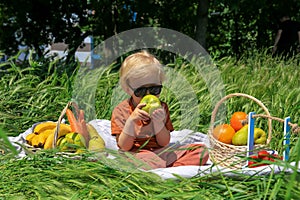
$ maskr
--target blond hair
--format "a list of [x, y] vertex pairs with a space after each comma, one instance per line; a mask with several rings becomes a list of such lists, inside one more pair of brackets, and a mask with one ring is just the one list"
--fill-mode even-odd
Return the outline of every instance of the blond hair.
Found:
[[165, 78], [165, 75], [163, 71], [162, 66], [158, 60], [151, 54], [144, 50], [139, 52], [138, 52], [131, 55], [126, 58], [123, 62], [120, 69], [120, 81], [121, 85], [124, 90], [128, 87], [128, 82], [129, 78], [141, 78], [147, 76], [148, 72], [156, 72], [159, 77], [161, 82], [163, 82]]

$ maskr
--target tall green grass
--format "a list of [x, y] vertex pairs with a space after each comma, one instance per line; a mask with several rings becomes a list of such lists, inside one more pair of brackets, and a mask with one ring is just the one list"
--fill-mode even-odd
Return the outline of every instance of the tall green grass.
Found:
[[[296, 168], [284, 162], [278, 162], [278, 164], [292, 169], [291, 173], [270, 174], [265, 176], [250, 176], [238, 174], [233, 178], [220, 173], [186, 179], [180, 177], [176, 180], [163, 180], [154, 174], [141, 172], [133, 169], [129, 170], [120, 164], [107, 159], [102, 159], [96, 162], [91, 162], [85, 159], [67, 159], [51, 152], [42, 152], [31, 155], [24, 159], [14, 159], [13, 151], [5, 141], [1, 140], [0, 149], [5, 149], [5, 154], [0, 156], [0, 198], [7, 199], [300, 199], [300, 193], [299, 174]], [[17, 64], [13, 58], [7, 62], [1, 64], [0, 69], [5, 68], [6, 71], [1, 71], [0, 88], [0, 120], [1, 126], [6, 134], [0, 133], [3, 139], [6, 135], [15, 136], [21, 133], [37, 122], [45, 120], [57, 120], [62, 109], [72, 97], [75, 74], [71, 75], [63, 70], [61, 65], [56, 61], [51, 62], [41, 79], [39, 65], [35, 62], [29, 63], [27, 67]], [[299, 72], [297, 60], [283, 61], [271, 58], [265, 54], [261, 53], [245, 57], [238, 61], [230, 57], [214, 61], [220, 71], [226, 94], [241, 92], [254, 96], [263, 102], [273, 116], [282, 118], [290, 116], [293, 123], [300, 124], [300, 113]], [[196, 107], [184, 108], [188, 111], [196, 109], [199, 114], [198, 124], [190, 129], [207, 133], [212, 110], [211, 101], [206, 83], [193, 66], [183, 59], [179, 58], [173, 63], [167, 65], [185, 77], [195, 94], [199, 103]], [[109, 120], [114, 103], [112, 99], [118, 87], [118, 64], [111, 66], [102, 76], [99, 81], [95, 96], [95, 106], [97, 118]], [[164, 88], [161, 98], [169, 104], [172, 120], [176, 129], [182, 128], [182, 115], [181, 101], [190, 101], [186, 99], [179, 99], [174, 91]], [[258, 113], [263, 112], [259, 106], [250, 100], [241, 98], [234, 98], [226, 101], [227, 120], [234, 111], [242, 110], [246, 112], [254, 111]], [[272, 140], [270, 147], [279, 151], [283, 149], [282, 141], [283, 125], [278, 122], [273, 122]], [[291, 161], [299, 162], [300, 143], [298, 135], [292, 134], [292, 142]], [[267, 126], [264, 119], [257, 119], [258, 125], [264, 128]], [[188, 121], [184, 121], [184, 127], [188, 125]], [[117, 97], [121, 100], [123, 96]]]
[[71, 97], [72, 89], [73, 76], [69, 76], [66, 72], [59, 70], [61, 66], [57, 67], [57, 59], [49, 63], [46, 69], [37, 63], [32, 61], [28, 63], [17, 64], [16, 59], [18, 57], [12, 57], [7, 62], [0, 65], [1, 72], [0, 73], [1, 78], [0, 81], [0, 123], [7, 131], [10, 135], [14, 136], [20, 134], [24, 130], [31, 126], [34, 123], [40, 121], [58, 119], [62, 107], [68, 102]]

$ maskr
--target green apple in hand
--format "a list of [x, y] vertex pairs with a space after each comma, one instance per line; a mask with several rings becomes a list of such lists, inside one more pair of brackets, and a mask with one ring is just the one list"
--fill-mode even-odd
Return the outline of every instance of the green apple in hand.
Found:
[[[236, 132], [232, 139], [232, 144], [237, 145], [247, 145], [248, 137], [248, 125], [244, 125], [240, 130]], [[267, 134], [262, 129], [258, 128], [254, 128], [254, 143], [257, 144], [265, 144], [267, 139]]]
[[146, 105], [141, 109], [143, 110], [150, 114], [150, 116], [153, 112], [155, 110], [159, 108], [161, 108], [161, 103], [158, 97], [157, 97], [153, 95], [149, 94], [150, 95], [146, 95], [141, 99], [140, 103], [146, 103]]

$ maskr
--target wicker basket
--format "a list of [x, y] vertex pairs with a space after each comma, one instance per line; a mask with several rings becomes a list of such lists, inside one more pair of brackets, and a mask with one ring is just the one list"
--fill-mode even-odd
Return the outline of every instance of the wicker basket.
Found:
[[[93, 162], [108, 156], [108, 153], [105, 151], [100, 151], [93, 154], [84, 155], [73, 152], [57, 152], [54, 154], [62, 156], [66, 158], [77, 159], [81, 159], [83, 158], [89, 161], [93, 161]], [[68, 102], [62, 111], [57, 121], [57, 124], [55, 129], [53, 143], [52, 142], [52, 147], [53, 149], [57, 147], [56, 145], [58, 138], [58, 136], [60, 125], [62, 122], [62, 120], [66, 114], [67, 110], [69, 107], [73, 107], [75, 110], [78, 115], [78, 113], [79, 109], [77, 104], [74, 102]], [[44, 150], [41, 148], [37, 148], [30, 145], [26, 143], [26, 140], [22, 146], [23, 146], [27, 149], [25, 149], [26, 154], [31, 153], [36, 153], [39, 151]], [[38, 124], [37, 122], [36, 126]], [[31, 128], [34, 129], [34, 127]]]
[[272, 125], [272, 121], [270, 114], [268, 110], [262, 102], [254, 97], [246, 94], [240, 93], [232, 93], [222, 98], [216, 105], [212, 113], [210, 127], [208, 132], [208, 136], [210, 144], [210, 150], [209, 154], [211, 159], [214, 163], [224, 167], [233, 168], [242, 168], [246, 163], [245, 157], [247, 152], [247, 146], [237, 146], [229, 144], [223, 143], [214, 138], [212, 133], [213, 131], [216, 115], [221, 104], [228, 99], [234, 97], [243, 97], [252, 100], [258, 104], [264, 111], [268, 119], [268, 135], [267, 140], [265, 145], [255, 145], [253, 150], [260, 149], [267, 146], [271, 140]]
[[52, 146], [54, 148], [56, 148], [56, 144], [58, 139], [58, 136], [60, 125], [64, 116], [65, 116], [67, 110], [70, 106], [74, 106], [77, 110], [78, 109], [76, 104], [71, 102], [68, 102], [67, 104], [62, 111], [58, 119], [57, 124], [54, 135], [54, 138]]
[[[54, 134], [54, 138], [52, 146], [52, 148], [56, 148], [56, 144], [58, 137], [58, 136], [60, 125], [62, 122], [62, 120], [66, 113], [66, 110], [71, 106], [75, 104], [71, 102], [68, 102], [67, 104], [61, 112], [61, 113], [58, 119]], [[23, 145], [25, 146], [23, 147], [26, 147], [27, 152], [30, 151], [28, 152], [34, 153], [40, 150], [42, 150], [42, 148], [34, 147], [26, 143], [25, 138], [24, 141], [25, 141]], [[32, 129], [34, 129], [36, 125], [40, 124], [38, 123], [36, 123], [35, 126], [32, 127]]]

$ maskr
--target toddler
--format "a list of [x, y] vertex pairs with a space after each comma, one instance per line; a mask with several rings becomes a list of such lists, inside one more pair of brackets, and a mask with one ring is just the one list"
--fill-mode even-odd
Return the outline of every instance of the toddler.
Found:
[[204, 165], [208, 159], [208, 151], [202, 144], [192, 144], [176, 147], [169, 145], [170, 139], [170, 132], [174, 130], [170, 117], [168, 106], [165, 102], [161, 102], [162, 107], [156, 110], [150, 115], [142, 109], [146, 104], [140, 102], [145, 95], [150, 94], [159, 97], [163, 86], [162, 86], [165, 76], [162, 65], [154, 56], [146, 51], [141, 51], [128, 56], [121, 65], [120, 74], [120, 83], [123, 90], [131, 97], [123, 101], [114, 108], [111, 119], [111, 133], [116, 139], [120, 151], [124, 151], [132, 153], [134, 157], [142, 161], [145, 165], [141, 167], [145, 169], [150, 169], [190, 165]]

